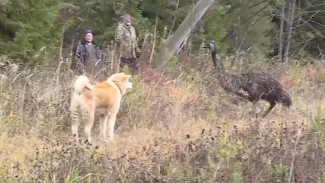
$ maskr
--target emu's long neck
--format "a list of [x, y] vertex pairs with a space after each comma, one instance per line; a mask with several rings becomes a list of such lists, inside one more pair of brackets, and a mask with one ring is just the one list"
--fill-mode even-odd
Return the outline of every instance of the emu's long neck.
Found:
[[219, 80], [220, 84], [224, 83], [227, 76], [227, 74], [222, 63], [220, 62], [220, 58], [215, 49], [213, 52], [212, 50], [212, 59], [217, 72], [218, 78], [218, 82]]
[[220, 58], [216, 51], [217, 50], [212, 51], [212, 58], [214, 65], [216, 69], [217, 75], [217, 79], [222, 88], [223, 88], [227, 91], [233, 92], [236, 93], [239, 89], [240, 85], [239, 87], [238, 83], [241, 83], [236, 80], [240, 79], [236, 76], [231, 75], [227, 73], [226, 72], [224, 67], [221, 61], [220, 62]]

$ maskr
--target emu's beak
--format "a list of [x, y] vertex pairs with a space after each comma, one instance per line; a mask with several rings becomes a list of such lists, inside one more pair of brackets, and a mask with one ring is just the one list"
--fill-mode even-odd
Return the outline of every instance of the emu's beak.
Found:
[[201, 48], [209, 48], [207, 44], [206, 44]]

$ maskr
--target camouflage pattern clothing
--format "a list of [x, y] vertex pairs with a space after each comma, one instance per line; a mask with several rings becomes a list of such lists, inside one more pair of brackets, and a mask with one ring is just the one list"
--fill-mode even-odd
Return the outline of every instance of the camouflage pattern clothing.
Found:
[[137, 56], [138, 49], [137, 46], [137, 39], [134, 27], [132, 26], [127, 26], [123, 23], [119, 23], [119, 24], [116, 30], [116, 36], [115, 41], [119, 43], [120, 44], [119, 47], [120, 57], [125, 58], [136, 58]]
[[95, 66], [101, 61], [101, 52], [99, 48], [95, 43], [88, 44], [84, 39], [78, 44], [75, 55], [76, 65], [78, 70], [83, 72], [84, 71], [88, 73], [92, 73], [92, 70], [93, 72]]

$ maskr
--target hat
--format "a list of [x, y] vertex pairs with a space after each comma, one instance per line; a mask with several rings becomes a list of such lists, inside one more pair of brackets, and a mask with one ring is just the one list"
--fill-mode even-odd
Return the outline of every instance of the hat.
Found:
[[92, 33], [92, 31], [91, 30], [87, 30], [84, 32], [84, 36], [85, 35], [89, 33], [93, 34]]
[[124, 14], [120, 16], [120, 21], [122, 22], [127, 18], [133, 19], [132, 18], [129, 14]]

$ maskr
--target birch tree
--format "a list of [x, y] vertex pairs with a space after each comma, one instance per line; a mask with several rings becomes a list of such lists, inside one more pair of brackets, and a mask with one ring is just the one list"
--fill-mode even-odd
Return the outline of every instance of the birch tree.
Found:
[[199, 0], [193, 9], [187, 16], [172, 36], [168, 39], [167, 43], [159, 52], [157, 65], [158, 69], [163, 69], [166, 64], [172, 57], [175, 52], [179, 49], [181, 44], [188, 38], [198, 22], [202, 17], [207, 10], [214, 2], [214, 0]]
[[292, 30], [294, 18], [294, 14], [295, 10], [296, 0], [289, 0], [288, 5], [287, 20], [288, 21], [287, 26], [287, 30], [286, 34], [287, 34], [285, 50], [284, 51], [284, 61], [287, 62], [289, 58], [290, 45], [292, 36]]
[[281, 6], [280, 19], [280, 25], [278, 39], [278, 56], [280, 60], [281, 62], [283, 58], [283, 38], [284, 20], [285, 16], [284, 13], [285, 5], [283, 5]]

